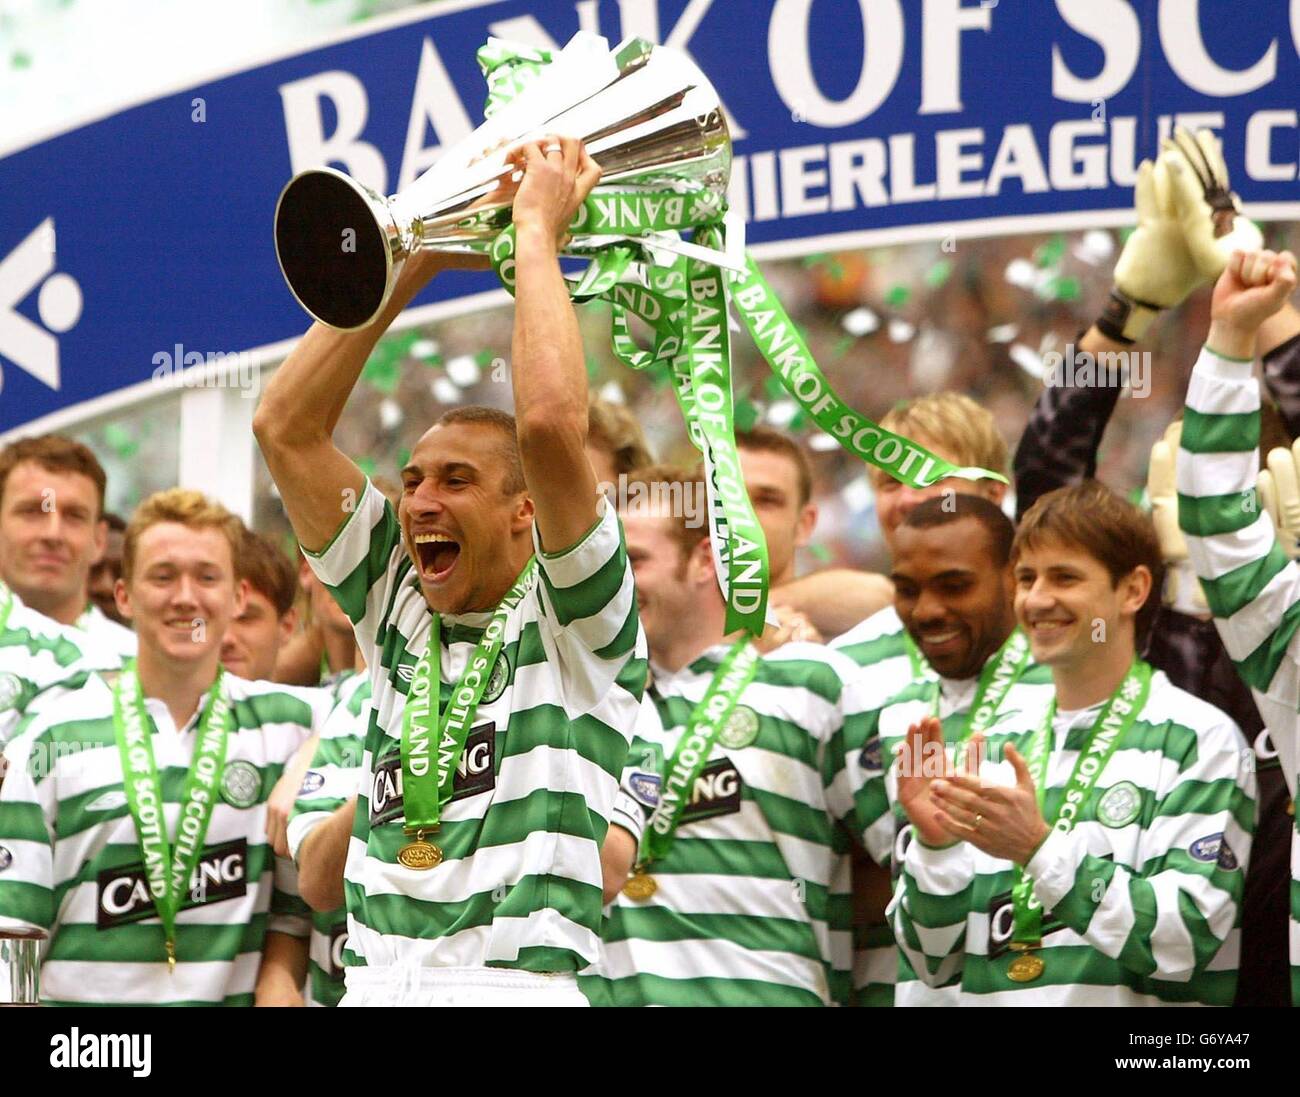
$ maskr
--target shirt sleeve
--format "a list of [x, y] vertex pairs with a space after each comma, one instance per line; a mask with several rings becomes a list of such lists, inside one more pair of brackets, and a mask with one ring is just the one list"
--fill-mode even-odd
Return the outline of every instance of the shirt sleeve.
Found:
[[1026, 866], [1037, 899], [1061, 921], [1099, 951], [1143, 977], [1184, 983], [1203, 969], [1218, 952], [1238, 921], [1254, 826], [1254, 773], [1251, 755], [1241, 748], [1239, 731], [1227, 719], [1188, 740], [1177, 762], [1177, 771], [1162, 790], [1151, 823], [1143, 829], [1138, 869], [1090, 853], [1085, 832], [1052, 830]]
[[386, 498], [368, 479], [363, 494], [326, 547], [319, 553], [302, 550], [312, 569], [353, 623], [357, 638], [368, 664], [375, 662], [375, 638], [385, 610], [396, 556], [404, 556], [398, 520]]
[[930, 987], [940, 987], [950, 983], [960, 972], [964, 964], [968, 917], [971, 911], [975, 864], [973, 848], [963, 841], [944, 848], [929, 847], [915, 834], [903, 860], [902, 873], [887, 912], [896, 940], [918, 977]]
[[553, 555], [543, 552], [535, 523], [533, 531], [539, 574], [534, 593], [539, 601], [539, 630], [548, 655], [558, 667], [566, 711], [574, 719], [590, 713], [630, 737], [627, 714], [642, 698], [647, 667], [645, 642], [638, 615], [631, 567], [626, 554], [621, 524], [614, 508], [602, 497], [597, 503], [602, 512], [596, 524], [576, 545]]
[[636, 841], [639, 850], [645, 826], [657, 805], [661, 787], [662, 751], [654, 745], [661, 737], [660, 719], [651, 697], [647, 695], [643, 699], [639, 708], [636, 726], [613, 806], [611, 825], [617, 825], [628, 831]]
[[1272, 521], [1257, 495], [1260, 394], [1249, 363], [1224, 358], [1205, 347], [1191, 375], [1177, 468], [1180, 526], [1225, 647], [1238, 672], [1254, 694], [1294, 795], [1297, 764], [1297, 710], [1300, 699], [1300, 648], [1296, 644], [1300, 622], [1300, 571], [1277, 541]]
[[4, 750], [7, 768], [0, 786], [0, 884], [0, 930], [52, 930], [55, 916], [53, 860], [58, 797], [51, 765], [55, 755], [41, 729], [29, 718]]
[[331, 814], [356, 794], [361, 777], [364, 736], [369, 709], [368, 703], [363, 705], [359, 713], [353, 714], [345, 701], [335, 706], [325, 723], [310, 766], [303, 779], [287, 830], [287, 840], [292, 858], [296, 864], [301, 845], [315, 827], [328, 820]]
[[276, 932], [300, 939], [308, 939], [311, 931], [311, 910], [300, 895], [297, 867], [291, 859], [276, 855], [274, 859], [273, 889], [267, 928], [268, 932]]

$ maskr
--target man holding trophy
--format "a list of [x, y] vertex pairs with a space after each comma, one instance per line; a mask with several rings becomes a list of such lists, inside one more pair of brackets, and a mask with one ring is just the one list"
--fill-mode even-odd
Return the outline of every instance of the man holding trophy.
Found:
[[[304, 879], [344, 864], [350, 945], [364, 966], [348, 967], [345, 1004], [585, 1004], [573, 974], [596, 959], [600, 927], [604, 839], [646, 674], [645, 646], [617, 513], [599, 495], [584, 449], [588, 411], [587, 375], [577, 322], [558, 262], [559, 248], [576, 211], [602, 174], [578, 139], [546, 136], [517, 146], [508, 162], [523, 177], [513, 198], [516, 304], [512, 365], [515, 417], [487, 408], [457, 408], [423, 434], [402, 474], [403, 491], [397, 514], [330, 437], [371, 350], [397, 314], [436, 273], [458, 260], [416, 249], [405, 259], [377, 321], [342, 332], [316, 324], [269, 384], [253, 427], [311, 566], [352, 620], [371, 674], [373, 708], [355, 811], [348, 804], [307, 833], [289, 836]], [[628, 872], [631, 850], [619, 846], [617, 871]]]

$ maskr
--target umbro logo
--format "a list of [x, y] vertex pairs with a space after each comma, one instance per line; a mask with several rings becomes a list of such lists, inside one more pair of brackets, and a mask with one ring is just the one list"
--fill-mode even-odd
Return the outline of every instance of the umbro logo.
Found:
[[[55, 333], [62, 334], [72, 329], [80, 319], [83, 303], [81, 289], [77, 281], [68, 273], [55, 273], [57, 246], [53, 217], [44, 220], [0, 262], [0, 360], [11, 362], [51, 389], [58, 390], [61, 386], [59, 346]], [[18, 311], [18, 306], [38, 288], [37, 313], [44, 327], [33, 322]], [[0, 373], [0, 390], [3, 386], [3, 373]]]

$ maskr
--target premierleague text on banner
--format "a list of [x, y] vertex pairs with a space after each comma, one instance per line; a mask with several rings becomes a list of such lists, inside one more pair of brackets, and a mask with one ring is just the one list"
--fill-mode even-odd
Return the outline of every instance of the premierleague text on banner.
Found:
[[[759, 258], [895, 241], [1126, 223], [1138, 164], [1177, 123], [1216, 130], [1247, 213], [1263, 220], [1300, 216], [1300, 4], [1258, 0], [1041, 0], [1032, 4], [973, 0], [621, 0], [617, 2], [447, 2], [371, 22], [309, 50], [200, 83], [0, 152], [0, 433], [75, 408], [100, 411], [186, 384], [172, 372], [160, 386], [156, 356], [180, 346], [224, 353], [239, 368], [281, 355], [305, 325], [276, 265], [268, 213], [287, 177], [328, 163], [384, 194], [401, 190], [476, 125], [486, 89], [474, 55], [489, 35], [555, 49], [582, 28], [616, 41], [634, 34], [688, 51], [719, 90], [736, 147], [730, 202], [749, 220], [747, 237]], [[438, 278], [415, 306], [443, 305], [493, 290], [490, 273]]]

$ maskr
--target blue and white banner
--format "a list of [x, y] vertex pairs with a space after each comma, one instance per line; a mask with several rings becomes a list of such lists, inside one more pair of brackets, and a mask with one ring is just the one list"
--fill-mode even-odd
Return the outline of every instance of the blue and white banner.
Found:
[[[308, 50], [190, 86], [5, 152], [0, 168], [0, 432], [40, 419], [45, 426], [142, 397], [186, 367], [280, 353], [308, 324], [279, 275], [271, 237], [276, 195], [294, 171], [329, 162], [387, 194], [404, 187], [480, 121], [485, 88], [474, 54], [488, 36], [559, 45], [582, 28], [616, 41], [634, 33], [688, 51], [714, 81], [730, 117], [737, 156], [731, 196], [748, 214], [750, 240], [761, 257], [916, 239], [1117, 224], [1129, 220], [1136, 166], [1177, 123], [1213, 127], [1222, 137], [1234, 187], [1258, 219], [1290, 219], [1300, 214], [1300, 0], [448, 0], [367, 24]], [[441, 277], [417, 303], [417, 316], [433, 315], [494, 286], [486, 274]]]

